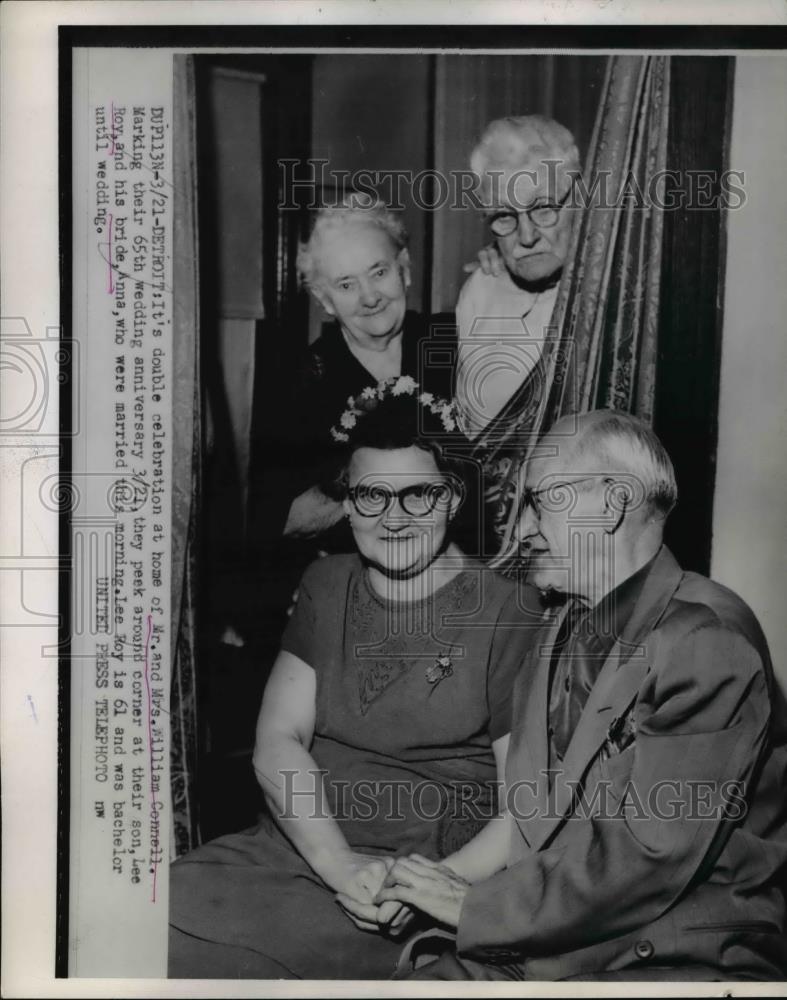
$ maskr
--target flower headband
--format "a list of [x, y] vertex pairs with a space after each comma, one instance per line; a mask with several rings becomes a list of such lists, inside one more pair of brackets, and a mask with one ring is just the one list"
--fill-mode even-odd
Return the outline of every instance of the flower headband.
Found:
[[440, 418], [445, 432], [457, 430], [457, 411], [453, 403], [427, 392], [418, 392], [420, 386], [409, 374], [382, 380], [375, 386], [366, 387], [357, 397], [348, 397], [347, 408], [340, 417], [338, 426], [331, 427], [331, 435], [335, 441], [345, 443], [349, 441], [348, 431], [355, 427], [358, 418], [375, 409], [385, 398], [415, 395], [418, 403]]

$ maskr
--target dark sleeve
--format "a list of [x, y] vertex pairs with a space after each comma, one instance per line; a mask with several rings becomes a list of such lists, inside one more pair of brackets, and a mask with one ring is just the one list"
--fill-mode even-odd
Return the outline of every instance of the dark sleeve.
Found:
[[542, 626], [541, 611], [530, 587], [515, 588], [504, 603], [497, 621], [490, 651], [487, 685], [487, 692], [490, 720], [489, 731], [492, 742], [510, 733], [512, 726], [511, 708], [514, 682], [537, 633]]
[[331, 428], [337, 424], [350, 396], [359, 391], [351, 377], [330, 353], [326, 356], [314, 345], [305, 355], [301, 363], [294, 391], [295, 398], [291, 412], [297, 416], [291, 421], [289, 446], [292, 458], [290, 476], [290, 492], [293, 498], [311, 487], [325, 488], [326, 482], [332, 479], [341, 450], [331, 436]]
[[435, 395], [449, 400], [453, 399], [455, 388], [455, 374], [457, 350], [457, 331], [455, 315], [452, 311], [431, 315], [423, 326], [423, 330], [420, 354], [421, 367], [420, 380], [424, 388]]
[[318, 377], [313, 353], [303, 349], [283, 372], [274, 368], [266, 382], [265, 391], [261, 394], [259, 419], [255, 423], [255, 439], [253, 443], [252, 478], [253, 503], [260, 529], [266, 537], [276, 539], [282, 535], [292, 501], [301, 493], [316, 482], [319, 445], [315, 440], [319, 418], [315, 411], [316, 384]]
[[324, 567], [312, 563], [305, 572], [299, 583], [295, 605], [284, 631], [281, 642], [281, 650], [291, 653], [315, 669], [318, 665], [317, 646], [319, 631], [319, 617], [320, 597], [322, 593], [324, 605], [325, 584], [321, 578], [325, 576]]

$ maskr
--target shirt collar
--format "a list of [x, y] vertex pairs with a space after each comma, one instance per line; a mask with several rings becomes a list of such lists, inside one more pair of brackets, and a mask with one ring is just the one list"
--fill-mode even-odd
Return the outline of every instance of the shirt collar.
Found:
[[611, 591], [589, 611], [586, 622], [587, 633], [592, 639], [595, 645], [600, 643], [604, 652], [609, 652], [617, 639], [621, 636], [633, 612], [645, 581], [653, 566], [658, 554], [656, 554], [645, 564]]

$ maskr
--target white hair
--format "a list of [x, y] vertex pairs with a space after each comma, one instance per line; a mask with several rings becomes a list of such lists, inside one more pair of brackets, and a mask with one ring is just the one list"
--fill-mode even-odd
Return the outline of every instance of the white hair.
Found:
[[305, 243], [300, 243], [296, 260], [296, 267], [300, 281], [307, 288], [314, 285], [318, 270], [316, 249], [329, 230], [340, 228], [352, 223], [362, 222], [379, 228], [388, 235], [398, 253], [405, 249], [408, 243], [408, 235], [400, 216], [380, 201], [372, 201], [361, 195], [355, 196], [349, 195], [340, 206], [321, 208], [315, 216], [309, 236]]
[[580, 171], [579, 153], [571, 132], [558, 122], [541, 115], [510, 116], [494, 120], [488, 124], [471, 155], [470, 162], [472, 171], [480, 178], [483, 192], [491, 204], [491, 181], [490, 174], [537, 170], [540, 164], [549, 163], [554, 164], [555, 175], [567, 189], [571, 181]]
[[665, 519], [677, 502], [677, 487], [673, 465], [663, 445], [652, 429], [645, 421], [628, 413], [611, 410], [597, 410], [579, 417], [579, 433], [571, 448], [571, 463], [581, 461], [586, 468], [591, 465], [603, 472], [622, 473], [631, 478], [627, 491], [634, 506], [642, 505], [646, 515]]

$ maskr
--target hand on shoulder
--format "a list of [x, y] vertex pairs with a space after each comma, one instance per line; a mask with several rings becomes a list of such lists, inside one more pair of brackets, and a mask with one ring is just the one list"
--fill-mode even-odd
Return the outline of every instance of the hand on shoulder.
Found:
[[463, 271], [468, 274], [472, 274], [480, 270], [483, 274], [495, 276], [502, 274], [505, 270], [505, 266], [495, 244], [491, 243], [481, 248], [478, 253], [477, 260], [469, 262], [463, 266]]

